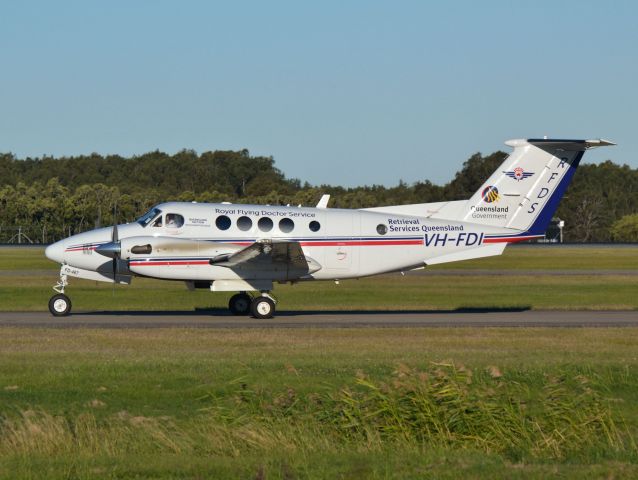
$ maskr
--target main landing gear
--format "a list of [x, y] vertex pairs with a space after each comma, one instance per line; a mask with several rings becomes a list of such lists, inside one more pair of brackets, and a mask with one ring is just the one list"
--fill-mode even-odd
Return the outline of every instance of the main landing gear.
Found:
[[276, 307], [276, 302], [267, 291], [263, 291], [259, 296], [252, 297], [245, 292], [241, 292], [232, 296], [229, 302], [229, 310], [235, 315], [247, 315], [249, 314], [258, 319], [268, 319], [273, 317]]
[[64, 294], [64, 290], [68, 283], [66, 275], [61, 274], [60, 279], [54, 288], [52, 289], [58, 293], [50, 298], [48, 305], [48, 308], [53, 316], [67, 316], [70, 314], [72, 306], [70, 298]]

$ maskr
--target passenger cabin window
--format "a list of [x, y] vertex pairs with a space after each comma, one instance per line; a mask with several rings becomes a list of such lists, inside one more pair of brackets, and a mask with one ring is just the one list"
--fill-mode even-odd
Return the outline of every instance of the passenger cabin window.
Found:
[[221, 215], [216, 218], [215, 224], [219, 230], [227, 230], [230, 228], [231, 224], [231, 219], [227, 216], [225, 215]]
[[252, 221], [249, 217], [245, 216], [242, 216], [237, 219], [237, 227], [242, 231], [247, 231], [251, 229], [252, 227]]
[[309, 223], [309, 228], [312, 232], [316, 232], [320, 230], [321, 226], [319, 222], [314, 220]]
[[294, 228], [294, 221], [288, 218], [284, 218], [279, 221], [279, 228], [283, 233], [287, 233], [291, 232]]
[[263, 217], [258, 220], [258, 227], [261, 231], [266, 232], [272, 230], [273, 226], [273, 222], [270, 218], [266, 217]]
[[382, 224], [379, 224], [376, 228], [377, 233], [381, 235], [385, 235], [386, 234], [388, 230], [386, 225]]
[[184, 224], [184, 218], [182, 215], [174, 213], [167, 213], [166, 216], [166, 227], [169, 228], [181, 228]]

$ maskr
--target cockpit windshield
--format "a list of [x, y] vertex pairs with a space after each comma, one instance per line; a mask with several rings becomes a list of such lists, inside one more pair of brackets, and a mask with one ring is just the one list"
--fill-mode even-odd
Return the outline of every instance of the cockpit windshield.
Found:
[[161, 214], [161, 210], [157, 208], [153, 208], [135, 221], [144, 227], [145, 227], [157, 216]]

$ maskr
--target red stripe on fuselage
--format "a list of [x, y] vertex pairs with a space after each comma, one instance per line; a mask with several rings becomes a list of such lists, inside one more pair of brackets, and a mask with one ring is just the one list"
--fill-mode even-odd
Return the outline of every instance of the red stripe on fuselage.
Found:
[[[384, 239], [378, 240], [312, 240], [299, 242], [301, 246], [365, 246], [388, 245], [423, 245], [423, 239], [402, 240]], [[98, 247], [96, 246], [87, 247], [82, 246], [78, 247], [73, 247], [65, 249], [66, 252], [89, 250], [94, 250]], [[229, 242], [229, 244], [244, 246], [252, 245], [255, 242]], [[226, 243], [221, 241], [217, 243]]]
[[387, 240], [377, 241], [373, 240], [337, 241], [314, 241], [300, 242], [300, 245], [309, 247], [316, 246], [375, 246], [380, 245], [384, 246], [391, 245], [423, 245], [423, 239], [418, 239], [416, 240]]
[[[378, 246], [395, 245], [423, 245], [423, 240], [384, 240], [382, 241], [323, 241], [301, 242], [301, 246], [319, 246], [323, 247], [328, 246]], [[182, 261], [176, 260], [167, 261], [161, 260], [150, 260], [146, 261], [134, 260], [130, 260], [130, 267], [153, 266], [166, 266], [199, 265], [209, 265], [209, 260], [186, 260]]]
[[209, 260], [199, 260], [197, 261], [130, 261], [130, 266], [136, 267], [143, 266], [161, 266], [196, 265], [209, 265]]

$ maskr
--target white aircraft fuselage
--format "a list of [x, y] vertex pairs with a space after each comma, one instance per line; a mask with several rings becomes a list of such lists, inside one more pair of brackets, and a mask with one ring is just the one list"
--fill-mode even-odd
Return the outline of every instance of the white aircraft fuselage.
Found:
[[[268, 294], [276, 283], [316, 280], [339, 280], [414, 269], [436, 264], [501, 254], [508, 243], [542, 237], [586, 149], [613, 144], [604, 140], [567, 140], [531, 139], [506, 142], [515, 149], [470, 199], [457, 201], [381, 207], [356, 210], [328, 208], [323, 198], [316, 208], [285, 206], [167, 202], [155, 206], [135, 222], [78, 234], [49, 246], [45, 252], [47, 257], [61, 264], [60, 281], [54, 288], [59, 294], [50, 299], [49, 308], [54, 315], [66, 315], [70, 310], [70, 299], [63, 294], [68, 277], [123, 283], [129, 283], [134, 276], [186, 281], [188, 288], [208, 288], [213, 291], [238, 291], [228, 305], [235, 314], [251, 312], [254, 316], [265, 318], [272, 316], [276, 304]], [[252, 299], [247, 291], [261, 292]]]
[[[181, 227], [169, 226], [163, 221], [161, 226], [145, 225], [136, 222], [118, 225], [120, 241], [137, 237], [136, 244], [145, 244], [142, 238], [151, 237], [158, 240], [185, 239], [198, 242], [198, 247], [187, 255], [170, 248], [147, 254], [130, 254], [122, 257], [119, 274], [141, 275], [170, 280], [250, 280], [254, 279], [279, 281], [300, 280], [328, 280], [354, 278], [422, 267], [430, 260], [456, 253], [489, 247], [490, 251], [496, 251], [511, 239], [498, 233], [499, 229], [454, 221], [430, 219], [423, 217], [358, 210], [252, 205], [167, 202], [156, 206], [158, 216], [172, 214], [181, 216], [185, 220]], [[319, 270], [292, 278], [285, 272], [256, 271], [248, 277], [223, 266], [209, 264], [209, 260], [215, 256], [234, 253], [239, 248], [263, 241], [298, 241], [305, 256], [318, 264]], [[78, 234], [49, 246], [46, 251], [47, 257], [77, 269], [105, 273], [105, 280], [110, 281], [111, 260], [95, 252], [96, 247], [110, 242], [112, 227], [108, 227]], [[230, 219], [229, 228], [222, 230], [217, 226], [220, 216]], [[239, 218], [250, 219], [251, 226], [245, 231], [238, 227]]]

